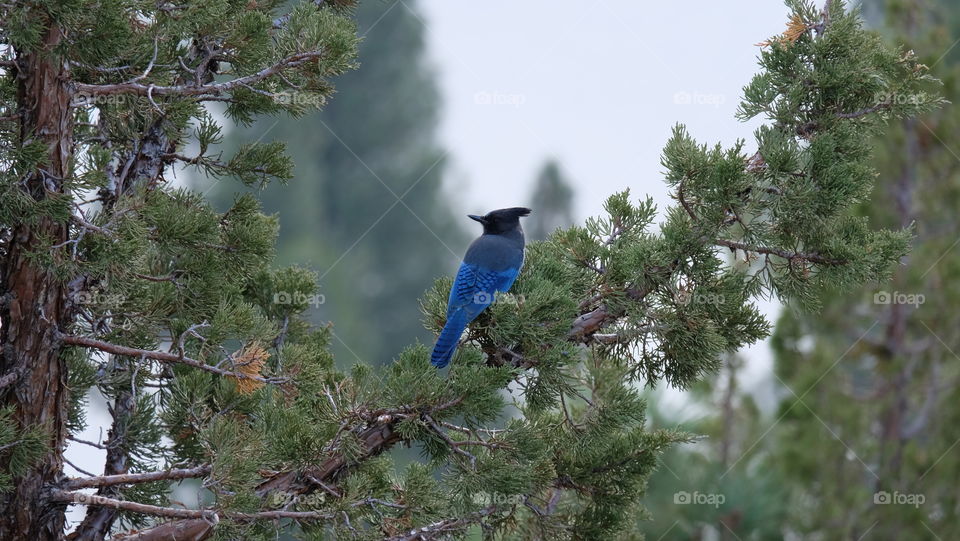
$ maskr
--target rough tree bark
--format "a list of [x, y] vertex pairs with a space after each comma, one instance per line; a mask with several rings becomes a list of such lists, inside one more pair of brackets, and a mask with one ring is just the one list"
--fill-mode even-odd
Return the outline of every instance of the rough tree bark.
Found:
[[[67, 240], [68, 224], [44, 218], [34, 223], [15, 226], [0, 271], [0, 289], [7, 292], [0, 308], [0, 341], [3, 347], [0, 374], [14, 374], [15, 381], [3, 390], [0, 404], [13, 406], [15, 422], [21, 427], [43, 427], [47, 434], [48, 451], [41, 461], [13, 481], [15, 489], [0, 499], [0, 539], [54, 540], [63, 537], [64, 506], [46, 502], [43, 487], [61, 476], [67, 404], [66, 368], [57, 339], [59, 327], [70, 321], [66, 288], [52, 274], [33, 264], [29, 254], [47, 242], [59, 243]], [[71, 92], [68, 86], [67, 69], [54, 51], [62, 37], [59, 27], [51, 24], [44, 34], [41, 51], [19, 55], [16, 61], [18, 104], [22, 145], [39, 139], [48, 146], [47, 163], [25, 177], [21, 186], [36, 200], [54, 197], [64, 192], [62, 179], [68, 176], [71, 161], [73, 124], [70, 110]], [[0, 462], [0, 468], [6, 469], [10, 464]]]

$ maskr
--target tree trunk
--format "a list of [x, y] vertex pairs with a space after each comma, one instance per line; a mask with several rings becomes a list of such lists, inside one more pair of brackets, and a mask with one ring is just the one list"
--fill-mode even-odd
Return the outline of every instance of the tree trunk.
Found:
[[[46, 503], [43, 488], [62, 477], [63, 451], [67, 410], [66, 368], [58, 342], [58, 327], [66, 327], [70, 321], [66, 288], [52, 273], [37, 266], [29, 256], [46, 242], [61, 243], [68, 239], [68, 224], [45, 217], [33, 223], [15, 225], [0, 271], [0, 290], [5, 296], [0, 308], [0, 340], [3, 348], [0, 360], [0, 374], [14, 374], [16, 381], [1, 392], [0, 404], [13, 407], [18, 429], [42, 427], [47, 435], [48, 452], [25, 473], [13, 478], [14, 489], [0, 497], [0, 539], [54, 540], [63, 538], [64, 510], [63, 505]], [[40, 140], [48, 146], [47, 163], [27, 176], [21, 184], [36, 201], [64, 192], [63, 181], [70, 173], [73, 122], [70, 107], [71, 93], [67, 83], [66, 67], [54, 51], [62, 36], [57, 24], [50, 22], [38, 51], [17, 52], [18, 103], [21, 127], [21, 145]], [[9, 455], [0, 459], [0, 468], [9, 469]]]

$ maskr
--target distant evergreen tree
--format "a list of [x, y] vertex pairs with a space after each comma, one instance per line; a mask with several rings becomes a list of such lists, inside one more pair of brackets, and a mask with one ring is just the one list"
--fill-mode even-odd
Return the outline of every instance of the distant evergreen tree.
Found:
[[[337, 80], [338, 96], [321, 111], [302, 118], [260, 118], [252, 126], [231, 132], [224, 146], [235, 149], [264, 137], [286, 142], [296, 178], [288, 186], [273, 184], [255, 192], [267, 213], [278, 213], [280, 232], [277, 251], [280, 263], [302, 265], [318, 272], [321, 290], [311, 314], [314, 321], [332, 321], [337, 358], [350, 365], [360, 359], [377, 363], [386, 362], [414, 339], [432, 340], [421, 324], [417, 304], [410, 302], [427, 290], [436, 275], [451, 272], [465, 245], [464, 217], [453, 212], [441, 189], [446, 154], [435, 141], [440, 102], [433, 73], [426, 65], [423, 24], [415, 13], [416, 0], [397, 5], [376, 1], [361, 2], [355, 11], [361, 36], [358, 57], [362, 69], [347, 74]], [[220, 208], [233, 201], [236, 185], [221, 182], [209, 194]]]
[[526, 221], [524, 227], [527, 237], [532, 240], [544, 240], [552, 233], [558, 229], [566, 228], [574, 224], [574, 217], [573, 204], [574, 192], [569, 182], [563, 174], [559, 164], [554, 160], [548, 160], [542, 167], [535, 182], [530, 200], [530, 205], [535, 211]]
[[687, 393], [688, 403], [683, 412], [695, 412], [694, 420], [684, 423], [676, 422], [677, 414], [658, 404], [662, 394], [653, 393], [648, 396], [650, 425], [656, 428], [678, 428], [688, 433], [700, 435], [702, 439], [695, 444], [676, 446], [664, 452], [661, 458], [661, 465], [651, 477], [644, 501], [652, 516], [642, 518], [638, 526], [648, 539], [697, 539], [714, 538], [731, 541], [738, 539], [777, 539], [782, 537], [787, 516], [788, 488], [776, 470], [770, 466], [770, 458], [762, 442], [770, 420], [756, 404], [752, 395], [741, 388], [739, 380], [744, 361], [731, 354], [725, 360], [718, 378], [701, 381]]
[[[771, 438], [775, 443], [774, 463], [787, 475], [794, 492], [789, 528], [809, 538], [960, 539], [960, 497], [955, 480], [960, 477], [960, 461], [955, 447], [960, 416], [960, 365], [954, 352], [960, 352], [960, 293], [956, 278], [960, 272], [960, 251], [955, 246], [960, 225], [960, 168], [954, 143], [960, 127], [960, 110], [950, 107], [894, 123], [888, 134], [876, 140], [879, 177], [872, 199], [858, 208], [876, 227], [914, 227], [914, 248], [895, 273], [892, 281], [823, 297], [824, 311], [816, 315], [785, 311], [774, 336], [777, 376], [783, 384], [783, 400]], [[960, 57], [953, 45], [959, 29], [960, 9], [956, 3], [925, 0], [890, 0], [878, 3], [887, 17], [883, 30], [892, 41], [924, 53], [921, 59], [945, 85], [945, 95], [955, 103], [960, 99]], [[896, 85], [878, 95], [880, 102], [924, 99]]]
[[[756, 151], [699, 145], [678, 125], [662, 153], [666, 178], [677, 200], [656, 227], [657, 209], [622, 192], [608, 198], [604, 215], [530, 245], [512, 302], [497, 302], [472, 324], [447, 373], [432, 368], [426, 345], [411, 345], [380, 371], [363, 361], [346, 370], [335, 366], [328, 347], [336, 339], [327, 327], [314, 328], [303, 316], [318, 292], [314, 273], [271, 265], [278, 224], [246, 193], [224, 213], [214, 211], [200, 194], [170, 185], [173, 163], [253, 184], [292, 177], [291, 163], [275, 141], [257, 142], [226, 156], [218, 149], [222, 119], [204, 109], [207, 101], [227, 103], [227, 121], [248, 122], [262, 114], [304, 113], [332, 96], [332, 78], [353, 67], [358, 37], [342, 1], [303, 2], [292, 7], [269, 1], [200, 0], [165, 3], [121, 1], [2, 3], [3, 38], [11, 44], [0, 55], [0, 290], [0, 539], [63, 540], [66, 505], [88, 508], [71, 539], [127, 540], [277, 539], [283, 530], [305, 538], [420, 540], [469, 536], [589, 540], [631, 536], [648, 478], [665, 448], [691, 437], [673, 430], [648, 430], [638, 382], [687, 388], [718, 370], [723, 357], [765, 336], [770, 326], [751, 301], [764, 294], [816, 303], [824, 287], [851, 288], [882, 278], [907, 249], [907, 232], [873, 229], [850, 211], [874, 185], [869, 139], [889, 121], [931, 109], [941, 100], [921, 90], [929, 82], [913, 55], [889, 49], [837, 0], [821, 9], [793, 0], [790, 29], [763, 48], [759, 73], [746, 88], [740, 116], [767, 118], [756, 134]], [[112, 419], [105, 442], [81, 442], [87, 393], [95, 388], [109, 400]], [[100, 445], [107, 455], [103, 471], [69, 478], [62, 453], [69, 437], [78, 445]], [[437, 281], [421, 301], [428, 327], [443, 325], [450, 278]], [[420, 446], [425, 457], [397, 473], [390, 450], [401, 444]], [[188, 478], [202, 486], [194, 500], [173, 501], [171, 486]], [[374, 171], [383, 160], [408, 159], [419, 175], [422, 153], [364, 157]], [[896, 88], [915, 99], [876, 101], [876, 94]], [[392, 323], [365, 322], [364, 336], [388, 332]], [[728, 250], [751, 265], [731, 266], [717, 250]], [[416, 104], [382, 101], [383, 114]], [[503, 422], [512, 392], [517, 415]], [[356, 212], [335, 204], [326, 212]]]

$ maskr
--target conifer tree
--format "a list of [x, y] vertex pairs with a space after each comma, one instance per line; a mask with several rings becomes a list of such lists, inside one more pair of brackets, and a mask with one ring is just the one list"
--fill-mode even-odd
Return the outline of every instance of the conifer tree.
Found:
[[[792, 491], [790, 527], [802, 535], [854, 539], [879, 531], [884, 538], [951, 539], [960, 536], [960, 509], [955, 480], [960, 474], [960, 461], [956, 459], [958, 380], [957, 353], [960, 342], [956, 306], [958, 295], [953, 279], [960, 265], [957, 243], [960, 166], [951, 143], [960, 126], [960, 113], [952, 106], [896, 122], [876, 143], [879, 175], [872, 200], [857, 210], [878, 227], [915, 227], [914, 248], [894, 274], [891, 283], [872, 283], [842, 295], [825, 297], [823, 313], [814, 316], [790, 310], [783, 314], [775, 332], [776, 367], [784, 395], [772, 441], [774, 462], [789, 480]], [[924, 0], [890, 0], [879, 3], [886, 19], [882, 29], [889, 39], [923, 52], [921, 59], [944, 84], [944, 94], [956, 103], [960, 81], [960, 56], [951, 50], [960, 18], [956, 3]], [[917, 101], [913, 91], [894, 87], [880, 95], [880, 100]]]
[[[287, 142], [287, 152], [295, 166], [295, 177], [288, 185], [252, 186], [266, 213], [277, 213], [281, 228], [276, 248], [277, 262], [313, 268], [321, 277], [312, 320], [333, 323], [333, 349], [347, 365], [361, 358], [381, 365], [416, 339], [431, 340], [419, 320], [417, 303], [411, 301], [431, 285], [438, 268], [454, 272], [460, 249], [467, 241], [461, 214], [452, 210], [441, 189], [446, 154], [436, 141], [435, 129], [441, 106], [433, 74], [426, 64], [425, 31], [416, 1], [405, 0], [402, 5], [373, 0], [358, 4], [354, 13], [362, 39], [358, 49], [359, 68], [337, 79], [337, 96], [323, 110], [301, 118], [264, 116], [249, 126], [230, 131], [223, 148], [234, 150], [264, 137]], [[219, 182], [207, 194], [218, 208], [226, 208], [235, 197], [235, 183]]]
[[[10, 53], [2, 60], [3, 163], [0, 208], [3, 324], [0, 538], [61, 539], [65, 504], [80, 504], [89, 510], [72, 539], [276, 539], [278, 528], [311, 538], [436, 539], [482, 531], [487, 537], [596, 539], [628, 534], [659, 452], [690, 436], [669, 430], [647, 431], [638, 384], [662, 381], [684, 389], [718, 369], [721, 356], [766, 336], [768, 325], [751, 300], [772, 293], [814, 305], [823, 287], [853, 287], [882, 277], [906, 249], [908, 233], [873, 229], [850, 210], [873, 186], [869, 138], [889, 120], [930, 109], [939, 99], [921, 90], [928, 78], [912, 54], [890, 50], [836, 0], [823, 9], [795, 0], [788, 33], [771, 40], [760, 59], [760, 73], [745, 89], [741, 115], [767, 117], [750, 151], [745, 141], [728, 148], [699, 144], [679, 125], [662, 152], [666, 178], [677, 200], [657, 228], [653, 203], [621, 193], [608, 198], [605, 214], [530, 246], [513, 302], [498, 302], [472, 324], [448, 374], [431, 367], [426, 346], [413, 344], [381, 372], [364, 363], [340, 371], [329, 354], [330, 330], [313, 328], [301, 317], [317, 287], [311, 273], [269, 265], [277, 222], [259, 212], [255, 198], [244, 194], [223, 214], [213, 211], [198, 194], [168, 185], [175, 162], [252, 184], [287, 178], [291, 171], [278, 143], [257, 143], [226, 159], [216, 152], [221, 126], [202, 104], [225, 101], [229, 121], [250, 122], [257, 114], [300, 113], [330, 97], [332, 77], [351, 67], [358, 37], [339, 2], [302, 3], [286, 13], [277, 2], [193, 1], [161, 4], [120, 1], [4, 4], [0, 9]], [[68, 478], [63, 467], [63, 444], [84, 425], [85, 391], [95, 386], [110, 400], [112, 419], [103, 474]], [[422, 301], [427, 327], [438, 330], [450, 279], [440, 279]], [[179, 505], [170, 494], [172, 484], [194, 478], [203, 496], [192, 508]], [[399, 444], [418, 445], [424, 457], [397, 474], [388, 451]], [[919, 98], [908, 103], [874, 100], [877, 94], [896, 88]], [[725, 251], [752, 262], [746, 269], [726, 264]], [[511, 401], [520, 413], [495, 429]], [[184, 153], [192, 136], [200, 154]], [[294, 91], [309, 99], [278, 99]]]
[[[686, 406], [679, 412], [656, 403], [663, 393], [650, 393], [650, 425], [654, 427], [676, 427], [701, 437], [695, 444], [677, 446], [662, 453], [660, 466], [650, 479], [649, 488], [644, 500], [651, 517], [640, 517], [638, 526], [648, 539], [687, 538], [699, 539], [716, 538], [726, 541], [741, 539], [777, 539], [783, 537], [789, 491], [777, 469], [771, 467], [772, 461], [763, 442], [768, 426], [763, 409], [741, 383], [744, 359], [731, 354], [725, 358], [718, 378], [702, 380], [685, 394]], [[690, 419], [680, 423], [681, 413]]]
[[564, 229], [574, 224], [573, 207], [574, 191], [559, 164], [556, 160], [550, 159], [543, 164], [537, 176], [530, 199], [530, 207], [536, 209], [536, 213], [530, 216], [525, 222], [525, 234], [529, 239], [538, 240], [544, 240], [552, 233], [558, 229]]

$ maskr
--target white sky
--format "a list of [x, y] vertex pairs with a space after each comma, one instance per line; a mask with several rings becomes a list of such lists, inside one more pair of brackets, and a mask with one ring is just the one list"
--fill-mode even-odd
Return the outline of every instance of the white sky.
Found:
[[732, 144], [738, 137], [749, 140], [757, 123], [743, 124], [733, 118], [742, 89], [756, 71], [757, 43], [784, 30], [787, 10], [779, 0], [743, 2], [645, 2], [621, 0], [553, 1], [541, 0], [470, 2], [443, 0], [420, 0], [419, 5], [428, 33], [429, 53], [440, 80], [444, 104], [441, 139], [453, 158], [446, 185], [464, 201], [464, 210], [510, 206], [526, 201], [531, 181], [545, 158], [557, 157], [577, 186], [577, 212], [580, 218], [600, 213], [602, 201], [611, 193], [629, 187], [636, 196], [650, 193], [663, 205], [668, 201], [660, 172], [659, 154], [676, 122], [686, 124], [694, 137], [703, 142]]

